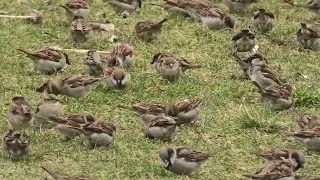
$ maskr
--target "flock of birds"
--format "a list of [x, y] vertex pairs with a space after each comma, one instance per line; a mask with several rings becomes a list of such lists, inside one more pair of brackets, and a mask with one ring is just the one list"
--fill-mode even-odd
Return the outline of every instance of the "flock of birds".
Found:
[[[30, 140], [24, 129], [38, 125], [45, 127], [55, 127], [69, 141], [77, 136], [84, 135], [84, 144], [89, 148], [112, 145], [116, 134], [116, 126], [110, 123], [97, 121], [92, 115], [79, 113], [65, 113], [57, 95], [63, 95], [75, 98], [84, 98], [88, 96], [93, 86], [103, 80], [110, 89], [122, 89], [127, 87], [130, 81], [129, 69], [134, 66], [133, 46], [131, 40], [127, 42], [117, 44], [108, 55], [94, 51], [88, 51], [84, 59], [83, 68], [91, 76], [83, 75], [77, 75], [61, 79], [53, 79], [37, 88], [38, 92], [46, 92], [43, 102], [37, 107], [35, 113], [29, 102], [22, 96], [13, 96], [7, 120], [12, 128], [4, 135], [2, 147], [11, 157], [18, 158], [28, 155], [30, 151]], [[283, 82], [276, 72], [271, 69], [266, 58], [258, 51], [257, 40], [252, 31], [244, 29], [232, 36], [231, 43], [232, 53], [237, 63], [241, 76], [252, 81], [259, 91], [263, 103], [274, 110], [288, 110], [295, 104], [292, 96], [294, 88], [289, 84]], [[129, 107], [121, 105], [117, 107], [133, 111], [140, 116], [141, 123], [144, 128], [145, 137], [167, 141], [172, 139], [177, 133], [180, 126], [194, 122], [199, 114], [203, 99], [197, 99], [163, 103], [138, 103]], [[229, 13], [245, 12], [252, 3], [257, 3], [257, 0], [221, 0], [229, 8], [229, 12], [208, 0], [165, 0], [163, 4], [148, 4], [159, 6], [170, 12], [189, 17], [204, 24], [211, 29], [218, 29], [233, 28], [237, 20]], [[303, 152], [289, 149], [279, 149], [257, 154], [267, 160], [261, 170], [253, 174], [243, 175], [249, 178], [265, 180], [271, 179], [286, 180], [298, 179], [296, 171], [304, 167], [305, 161]], [[189, 147], [165, 147], [159, 151], [160, 159], [165, 169], [179, 175], [191, 175], [207, 160], [215, 154], [201, 152]], [[91, 36], [91, 28], [85, 19], [90, 11], [89, 0], [72, 0], [61, 7], [65, 9], [67, 19], [70, 24], [70, 31], [71, 39], [77, 43], [86, 42]], [[153, 56], [152, 63], [160, 76], [168, 81], [173, 82], [181, 78], [186, 70], [196, 68], [201, 68], [200, 64], [193, 63], [176, 54], [168, 53], [159, 53]], [[21, 49], [17, 49], [26, 54], [32, 61], [34, 70], [46, 74], [53, 74], [65, 70], [69, 64], [68, 56], [65, 52], [52, 48], [46, 48], [31, 53]], [[320, 152], [320, 120], [316, 116], [299, 114], [296, 110], [291, 110], [297, 117], [300, 130], [291, 134], [302, 142], [309, 151]], [[149, 42], [156, 41], [161, 33], [161, 28], [168, 19], [164, 19], [158, 22], [148, 20], [138, 22], [135, 27], [136, 36], [142, 40]], [[320, 34], [311, 26], [301, 23], [301, 27], [296, 34], [298, 46], [303, 49], [320, 50]], [[274, 13], [261, 8], [253, 15], [251, 27], [264, 33], [272, 30], [275, 25]], [[122, 17], [134, 16], [137, 9], [142, 7], [142, 0], [107, 0]], [[289, 0], [283, 0], [295, 7], [305, 7], [320, 15], [320, 0], [314, 0], [304, 5], [295, 4]], [[47, 172], [47, 176], [56, 179], [93, 179], [86, 176], [59, 176], [44, 167], [41, 167]], [[319, 180], [320, 177], [306, 177], [310, 180]], [[245, 53], [244, 57], [239, 53]]]

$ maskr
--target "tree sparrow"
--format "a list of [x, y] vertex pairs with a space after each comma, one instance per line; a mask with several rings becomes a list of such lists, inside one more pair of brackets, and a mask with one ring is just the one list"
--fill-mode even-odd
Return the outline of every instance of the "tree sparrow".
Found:
[[32, 59], [34, 70], [37, 71], [50, 75], [63, 70], [69, 65], [70, 65], [68, 57], [68, 55], [62, 51], [49, 48], [47, 48], [31, 53], [30, 53], [21, 49], [16, 49], [26, 54], [28, 58]]
[[95, 118], [92, 116], [87, 114], [71, 113], [69, 114], [53, 116], [48, 117], [48, 121], [52, 124], [56, 126], [55, 127], [60, 133], [66, 137], [66, 140], [69, 140], [74, 138], [82, 134], [81, 128], [86, 125], [91, 123], [95, 122]]
[[231, 12], [236, 12], [236, 11], [240, 12], [244, 12], [247, 11], [248, 7], [253, 3], [258, 2], [257, 0], [222, 0], [223, 3], [228, 7]]
[[252, 19], [252, 26], [259, 31], [263, 32], [267, 32], [272, 30], [275, 25], [275, 21], [274, 14], [271, 12], [264, 9], [257, 9], [259, 10], [255, 12]]
[[9, 154], [9, 156], [14, 157], [22, 157], [28, 155], [31, 149], [30, 140], [29, 141], [29, 136], [25, 134], [26, 133], [22, 130], [12, 130], [12, 129], [5, 133], [2, 143], [2, 146], [5, 152]]
[[[311, 27], [306, 27], [308, 26], [304, 23], [301, 23], [302, 28], [296, 33], [297, 38], [297, 42], [298, 46], [303, 48], [306, 49], [316, 50], [320, 50], [320, 34], [315, 28]], [[320, 7], [320, 4], [319, 5]]]
[[62, 176], [58, 175], [50, 170], [46, 168], [43, 166], [40, 167], [45, 171], [46, 177], [46, 179], [61, 180], [93, 180], [93, 179], [87, 176]]
[[10, 109], [8, 115], [8, 121], [10, 125], [13, 129], [23, 129], [30, 128], [33, 124], [32, 110], [32, 106], [27, 102], [25, 98], [21, 96], [16, 96], [12, 98], [12, 103], [11, 101]]
[[278, 85], [274, 85], [264, 88], [260, 86], [257, 82], [253, 81], [253, 83], [259, 90], [260, 95], [261, 93], [261, 98], [263, 102], [273, 110], [285, 110], [290, 108], [293, 106], [294, 102], [292, 95], [293, 93], [293, 88], [291, 85], [287, 84]]
[[76, 42], [78, 43], [82, 43], [87, 42], [91, 35], [91, 26], [82, 18], [84, 17], [76, 16], [73, 21], [72, 21], [70, 25], [70, 29], [71, 39]]
[[38, 92], [43, 92], [45, 91], [45, 89], [48, 94], [60, 95], [59, 94], [65, 95], [71, 97], [78, 98], [87, 97], [94, 84], [101, 80], [99, 79], [101, 78], [96, 78], [88, 76], [77, 75], [69, 77], [62, 79], [58, 78], [45, 83], [35, 90]]
[[[49, 124], [48, 119], [48, 117], [53, 116], [60, 115], [64, 114], [64, 108], [59, 99], [56, 95], [52, 94], [50, 94], [46, 97], [44, 97], [44, 99], [41, 104], [37, 107], [35, 114], [35, 121], [40, 125], [45, 124]], [[41, 118], [36, 118], [39, 117]]]
[[250, 51], [252, 52], [254, 48], [257, 43], [257, 41], [253, 33], [246, 29], [244, 30], [242, 30], [234, 35], [231, 40], [232, 50], [236, 52], [245, 52]]
[[88, 17], [90, 10], [90, 9], [89, 5], [88, 0], [71, 0], [66, 4], [62, 6], [61, 7], [65, 9], [65, 12], [68, 22], [71, 23], [77, 15], [78, 16], [85, 18]]
[[108, 0], [108, 3], [113, 6], [116, 11], [120, 13], [122, 17], [126, 17], [134, 13], [137, 9], [142, 7], [142, 0]]
[[163, 21], [158, 22], [154, 22], [149, 20], [145, 21], [141, 21], [136, 24], [135, 29], [136, 33], [138, 37], [139, 38], [148, 42], [150, 42], [157, 39], [158, 37], [161, 33], [162, 24], [168, 20], [166, 19], [161, 20]]
[[178, 175], [190, 175], [194, 173], [200, 166], [200, 165], [214, 155], [212, 154], [214, 153], [205, 153], [197, 151], [188, 147], [180, 147], [174, 148], [169, 147], [162, 149], [159, 153], [160, 159], [162, 163], [165, 168], [166, 169]]
[[227, 28], [233, 28], [235, 23], [235, 19], [228, 13], [222, 9], [220, 8], [200, 9], [198, 9], [187, 7], [187, 11], [190, 17], [194, 18], [195, 20], [200, 21], [209, 28], [212, 29], [218, 29], [216, 30]]
[[298, 132], [292, 134], [295, 138], [304, 144], [309, 151], [311, 151], [320, 152], [320, 127], [316, 127], [314, 128], [304, 129]]

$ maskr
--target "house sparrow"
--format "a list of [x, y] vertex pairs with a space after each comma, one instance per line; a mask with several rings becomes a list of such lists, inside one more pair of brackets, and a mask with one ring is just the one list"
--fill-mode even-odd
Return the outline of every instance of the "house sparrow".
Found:
[[95, 51], [88, 51], [84, 58], [83, 68], [90, 76], [99, 77], [103, 75], [103, 65], [106, 64], [107, 64], [107, 60], [104, 58], [103, 58], [101, 54]]
[[28, 58], [32, 59], [34, 70], [37, 71], [50, 75], [63, 70], [70, 64], [67, 54], [59, 50], [57, 50], [49, 48], [46, 48], [30, 53], [21, 49], [16, 49], [26, 54]]
[[[48, 96], [44, 98], [43, 102], [37, 107], [35, 114], [35, 122], [36, 122], [41, 125], [44, 124], [49, 124], [48, 120], [48, 117], [53, 116], [60, 115], [64, 114], [64, 108], [59, 99], [56, 95], [52, 94], [49, 94]], [[36, 118], [39, 117], [41, 118]]]
[[255, 12], [252, 18], [252, 26], [259, 31], [263, 32], [267, 32], [272, 30], [275, 25], [275, 21], [274, 14], [271, 12], [264, 9], [257, 9], [259, 10]]
[[246, 29], [244, 30], [242, 30], [234, 35], [232, 38], [232, 50], [236, 52], [242, 52], [253, 51], [253, 49], [257, 43], [257, 41], [253, 33]]
[[93, 180], [93, 179], [87, 176], [62, 176], [58, 175], [50, 170], [43, 166], [40, 167], [45, 171], [46, 177], [46, 179], [59, 180]]
[[136, 33], [138, 37], [139, 38], [148, 42], [150, 42], [157, 39], [158, 37], [161, 33], [162, 24], [168, 20], [166, 19], [161, 20], [163, 21], [158, 22], [154, 22], [149, 20], [145, 21], [141, 21], [136, 24], [135, 29]]
[[14, 157], [22, 157], [28, 155], [31, 149], [30, 140], [29, 141], [29, 136], [25, 134], [26, 133], [22, 130], [12, 130], [12, 129], [5, 133], [2, 143], [2, 146], [5, 152], [9, 154], [9, 156]]
[[320, 152], [320, 127], [316, 127], [314, 128], [304, 129], [298, 132], [292, 134], [295, 138], [304, 144], [309, 151], [311, 151]]
[[135, 12], [137, 9], [142, 7], [142, 0], [108, 0], [108, 3], [114, 7], [114, 8], [117, 12], [121, 13], [122, 17], [127, 17]]
[[292, 95], [293, 93], [293, 88], [291, 85], [287, 84], [278, 85], [274, 85], [264, 88], [260, 86], [257, 82], [253, 81], [253, 83], [259, 90], [260, 95], [261, 93], [261, 98], [263, 102], [273, 110], [285, 110], [290, 108], [293, 106], [294, 102]]
[[[178, 14], [180, 14], [184, 16], [189, 16], [189, 13], [187, 12], [187, 8], [202, 9], [219, 8], [215, 4], [207, 0], [163, 0], [166, 2], [164, 6], [162, 6], [165, 10]], [[152, 5], [156, 5], [158, 4], [150, 4]], [[157, 5], [159, 6], [161, 6], [161, 5]]]
[[228, 13], [222, 9], [220, 8], [200, 9], [198, 9], [187, 7], [187, 11], [190, 17], [194, 18], [195, 20], [200, 21], [209, 28], [212, 29], [216, 29], [233, 28], [235, 23], [235, 19]]
[[300, 7], [309, 9], [310, 10], [319, 16], [320, 16], [320, 0], [312, 0], [306, 4], [296, 4], [292, 1], [294, 0], [284, 0], [284, 2], [289, 4], [295, 7], [301, 8]]
[[90, 38], [91, 32], [91, 27], [83, 18], [83, 17], [76, 16], [74, 20], [72, 21], [70, 25], [70, 29], [71, 39], [76, 42], [78, 43], [82, 43], [86, 42]]
[[246, 59], [244, 58], [238, 57], [240, 56], [236, 53], [238, 52], [232, 52], [232, 54], [235, 58], [236, 61], [238, 65], [238, 70], [241, 76], [246, 79], [247, 79], [251, 78], [249, 77], [250, 71], [249, 69], [250, 65]]
[[159, 153], [160, 159], [162, 163], [165, 168], [166, 169], [178, 175], [190, 175], [194, 173], [200, 166], [200, 165], [214, 155], [212, 154], [214, 153], [205, 153], [197, 151], [188, 147], [180, 147], [174, 148], [169, 147], [162, 149]]
[[87, 124], [82, 127], [81, 126], [82, 131], [86, 138], [85, 139], [85, 145], [90, 148], [92, 148], [102, 146], [108, 146], [112, 144], [114, 140], [116, 131], [116, 127], [112, 124], [111, 123], [97, 122], [92, 122], [94, 123]]
[[45, 83], [36, 89], [37, 92], [43, 92], [45, 91], [45, 89], [48, 94], [60, 95], [59, 94], [65, 95], [71, 97], [78, 98], [87, 97], [94, 84], [101, 80], [99, 79], [101, 78], [96, 78], [88, 76], [79, 75], [75, 75], [75, 76], [68, 77], [63, 79], [58, 78]]
[[265, 88], [275, 84], [282, 84], [282, 82], [276, 73], [270, 69], [270, 68], [267, 64], [268, 61], [267, 60], [262, 54], [258, 53], [251, 53], [246, 60], [249, 64], [249, 76], [251, 80], [256, 82], [257, 83], [262, 87]]
[[[181, 68], [180, 66], [180, 62], [173, 56], [168, 56], [164, 55], [164, 56], [161, 55], [157, 58], [153, 58], [158, 60], [153, 60], [152, 63], [159, 74], [162, 78], [167, 80], [171, 82], [176, 81], [181, 77], [183, 73]], [[157, 57], [156, 55], [155, 57]]]
[[133, 66], [134, 58], [133, 51], [134, 49], [131, 38], [130, 38], [128, 42], [122, 43], [117, 44], [113, 49], [111, 53], [111, 54], [115, 56], [119, 56], [123, 61], [123, 68], [128, 69], [132, 67]]
[[240, 12], [244, 12], [247, 11], [248, 7], [253, 3], [258, 2], [257, 0], [222, 0], [223, 3], [228, 7], [231, 12], [236, 12], [236, 11]]
[[295, 180], [295, 175], [294, 168], [291, 161], [282, 157], [281, 156], [281, 160], [276, 160], [270, 161], [259, 171], [258, 171], [254, 174], [246, 174], [243, 176], [250, 178], [250, 179], [265, 180], [272, 180], [270, 179], [279, 180]]
[[82, 134], [81, 128], [86, 125], [91, 123], [95, 122], [95, 118], [92, 115], [75, 113], [71, 113], [69, 114], [53, 116], [48, 117], [48, 121], [52, 124], [56, 126], [55, 127], [60, 133], [66, 137], [66, 140], [69, 140], [74, 138]]
[[21, 129], [30, 128], [33, 124], [32, 110], [32, 106], [27, 101], [24, 97], [20, 96], [16, 96], [12, 98], [12, 103], [11, 101], [10, 109], [8, 115], [8, 121], [10, 125], [13, 129]]
[[288, 149], [280, 149], [276, 150], [272, 150], [261, 153], [256, 153], [257, 156], [264, 158], [264, 159], [269, 161], [276, 160], [280, 160], [283, 158], [287, 159], [291, 159], [293, 163], [294, 167], [294, 171], [296, 171], [300, 169], [300, 168], [304, 168], [305, 162], [305, 160], [303, 152], [299, 151], [292, 150]]
[[296, 118], [297, 120], [297, 122], [301, 130], [306, 129], [314, 128], [316, 127], [320, 127], [320, 120], [317, 116], [313, 115], [303, 114], [300, 113], [294, 109], [291, 111]]
[[87, 0], [71, 0], [66, 4], [62, 6], [61, 7], [65, 9], [65, 13], [68, 21], [70, 24], [77, 16], [85, 18], [88, 17], [90, 10], [89, 4]]
[[123, 67], [123, 60], [118, 57], [117, 56], [117, 61], [118, 61], [117, 65], [113, 67], [105, 67], [104, 70], [104, 76], [103, 78], [109, 88], [116, 89], [122, 89], [128, 86], [130, 81], [131, 76]]
[[[298, 46], [303, 48], [306, 49], [316, 50], [320, 50], [320, 34], [315, 28], [311, 27], [306, 27], [308, 26], [304, 23], [301, 23], [302, 28], [296, 33], [297, 38], [297, 42]], [[319, 7], [320, 9], [320, 5], [319, 3]]]
[[181, 124], [179, 123], [177, 123], [175, 118], [169, 116], [161, 115], [156, 116], [154, 115], [148, 115], [150, 116], [146, 116], [142, 119], [144, 126], [144, 131], [145, 137], [152, 139], [158, 139], [166, 141], [169, 141], [177, 134], [179, 127], [177, 126]]

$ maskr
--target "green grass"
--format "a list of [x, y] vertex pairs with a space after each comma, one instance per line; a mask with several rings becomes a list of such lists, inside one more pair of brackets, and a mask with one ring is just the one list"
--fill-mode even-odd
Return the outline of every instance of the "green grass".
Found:
[[[130, 70], [132, 77], [131, 86], [125, 91], [108, 90], [103, 83], [97, 85], [86, 99], [76, 99], [60, 96], [69, 112], [89, 112], [99, 120], [113, 122], [117, 127], [115, 144], [108, 149], [85, 150], [81, 137], [67, 143], [62, 141], [63, 137], [54, 130], [28, 130], [33, 148], [30, 156], [20, 160], [12, 161], [2, 150], [0, 160], [0, 179], [43, 179], [43, 172], [39, 166], [44, 165], [60, 174], [76, 175], [80, 174], [92, 176], [101, 179], [185, 179], [165, 170], [159, 162], [158, 151], [165, 146], [175, 146], [186, 145], [202, 151], [213, 151], [229, 145], [229, 149], [218, 154], [203, 165], [191, 178], [196, 179], [233, 180], [244, 179], [241, 174], [253, 172], [263, 164], [252, 152], [277, 148], [291, 148], [305, 151], [307, 164], [305, 169], [299, 170], [298, 175], [317, 175], [320, 156], [306, 151], [301, 144], [284, 134], [297, 128], [295, 121], [288, 112], [273, 112], [260, 103], [258, 92], [249, 81], [231, 77], [239, 76], [236, 63], [230, 55], [230, 40], [232, 35], [238, 31], [249, 26], [249, 20], [253, 11], [261, 6], [277, 14], [277, 27], [268, 35], [256, 33], [259, 44], [259, 51], [265, 54], [271, 65], [287, 82], [295, 85], [296, 91], [295, 98], [300, 111], [316, 114], [320, 114], [320, 110], [314, 106], [319, 104], [319, 71], [320, 67], [319, 52], [298, 51], [295, 42], [295, 33], [300, 27], [300, 23], [314, 17], [313, 13], [303, 9], [297, 11], [281, 5], [280, 0], [272, 0], [252, 5], [247, 15], [234, 15], [238, 19], [236, 28], [230, 31], [213, 31], [194, 21], [168, 13], [158, 7], [145, 5], [135, 18], [122, 19], [118, 17], [108, 4], [99, 0], [95, 0], [91, 5], [90, 20], [103, 20], [94, 15], [99, 12], [105, 12], [109, 20], [117, 26], [116, 34], [124, 41], [133, 35], [136, 61], [134, 68]], [[31, 66], [31, 61], [14, 49], [20, 48], [31, 50], [54, 45], [66, 48], [109, 50], [113, 45], [106, 40], [115, 32], [95, 32], [93, 38], [84, 44], [74, 44], [69, 40], [68, 25], [64, 18], [63, 9], [58, 6], [67, 2], [63, 0], [56, 0], [53, 10], [47, 10], [43, 0], [31, 0], [27, 3], [19, 5], [14, 0], [0, 2], [0, 10], [6, 10], [13, 14], [22, 15], [27, 13], [28, 8], [34, 8], [45, 11], [45, 23], [40, 26], [20, 20], [0, 19], [0, 66], [1, 92], [0, 101], [1, 111], [0, 132], [5, 133], [9, 128], [7, 121], [8, 104], [14, 95], [24, 95], [34, 106], [42, 100], [43, 95], [35, 92], [36, 87], [49, 79], [56, 78], [34, 72]], [[196, 126], [184, 126], [171, 143], [149, 140], [145, 138], [137, 117], [131, 112], [115, 108], [110, 104], [131, 104], [141, 102], [175, 100], [189, 98], [200, 98], [209, 94], [210, 98], [206, 101]], [[173, 52], [203, 65], [204, 69], [187, 71], [184, 77], [176, 83], [169, 83], [149, 73], [156, 73], [150, 63], [153, 55], [159, 52]], [[170, 19], [165, 24], [159, 40], [153, 43], [146, 43], [134, 37], [134, 25], [140, 20], [160, 20], [164, 18]], [[85, 73], [82, 67], [82, 55], [70, 53], [71, 65], [66, 71], [56, 76], [65, 76]], [[300, 78], [297, 73], [306, 75], [307, 79]], [[161, 0], [149, 0], [155, 3], [162, 3]], [[253, 103], [248, 100], [253, 99]]]

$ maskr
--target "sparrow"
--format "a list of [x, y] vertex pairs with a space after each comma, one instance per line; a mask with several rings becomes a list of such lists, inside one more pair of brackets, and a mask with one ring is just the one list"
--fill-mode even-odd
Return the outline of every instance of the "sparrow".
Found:
[[246, 12], [249, 6], [253, 3], [255, 3], [259, 1], [257, 0], [222, 0], [223, 3], [228, 7], [231, 12], [237, 12], [235, 11], [242, 12]]
[[8, 116], [8, 121], [10, 125], [13, 129], [23, 129], [30, 128], [33, 124], [33, 118], [32, 114], [33, 114], [31, 105], [24, 97], [20, 96], [16, 96], [12, 98], [12, 100], [9, 111]]
[[69, 23], [71, 23], [75, 18], [76, 16], [85, 18], [88, 17], [90, 11], [90, 7], [88, 1], [89, 0], [71, 0], [66, 4], [62, 6], [61, 7], [65, 9], [65, 14]]
[[131, 76], [123, 67], [123, 60], [118, 57], [117, 56], [117, 61], [118, 61], [117, 65], [113, 67], [105, 67], [104, 70], [104, 76], [103, 78], [106, 83], [107, 86], [112, 89], [122, 89], [128, 86], [130, 81]]
[[161, 20], [163, 21], [158, 22], [154, 22], [149, 20], [145, 21], [140, 21], [136, 24], [135, 29], [136, 33], [138, 37], [139, 38], [145, 41], [150, 42], [157, 39], [158, 37], [161, 33], [162, 24], [168, 20], [166, 19]]
[[311, 151], [320, 152], [320, 127], [316, 127], [314, 128], [304, 129], [292, 134], [295, 138], [301, 142], [306, 146], [307, 150]]
[[58, 78], [45, 83], [36, 89], [37, 92], [43, 92], [45, 91], [45, 89], [48, 94], [60, 95], [58, 94], [65, 95], [71, 97], [78, 98], [87, 97], [94, 84], [100, 81], [100, 78], [97, 78], [88, 76], [78, 75], [74, 75], [76, 76], [72, 76], [62, 79]]
[[203, 9], [218, 8], [215, 4], [207, 0], [163, 0], [165, 1], [165, 5], [151, 4], [149, 5], [155, 5], [163, 7], [167, 11], [182, 15], [187, 17], [190, 16], [188, 12], [187, 13], [187, 8], [191, 8], [199, 10], [199, 9]]
[[285, 110], [290, 108], [293, 106], [294, 102], [292, 95], [293, 93], [293, 87], [290, 85], [285, 83], [281, 85], [274, 85], [264, 88], [260, 86], [257, 82], [253, 81], [252, 81], [255, 86], [259, 89], [259, 93], [261, 94], [261, 98], [264, 104], [265, 104], [271, 108], [273, 110]]
[[242, 58], [238, 56], [240, 55], [236, 54], [238, 53], [234, 51], [233, 53], [232, 51], [232, 55], [236, 58], [235, 59], [238, 65], [238, 70], [240, 74], [243, 78], [248, 79], [250, 78], [249, 73], [250, 75], [250, 71], [249, 69], [250, 65], [246, 59], [247, 58]]
[[117, 44], [113, 49], [111, 52], [111, 55], [120, 57], [123, 61], [123, 68], [128, 69], [132, 67], [134, 62], [134, 57], [133, 53], [134, 49], [131, 38], [130, 38], [128, 42], [122, 43]]
[[297, 122], [301, 130], [306, 129], [314, 128], [316, 127], [320, 127], [320, 120], [317, 116], [313, 115], [305, 114], [300, 114], [297, 110], [293, 109], [292, 112], [293, 114], [297, 120]]
[[90, 76], [99, 77], [103, 75], [103, 64], [107, 64], [107, 60], [104, 58], [102, 56], [99, 52], [93, 51], [88, 51], [84, 58], [83, 67], [84, 69]]
[[152, 139], [158, 139], [166, 141], [170, 141], [177, 133], [178, 132], [180, 123], [177, 123], [175, 118], [169, 116], [161, 115], [156, 116], [154, 115], [150, 115], [148, 116], [144, 116], [148, 118], [142, 118], [142, 119], [144, 126], [144, 131], [145, 137]]
[[[296, 34], [297, 38], [297, 42], [298, 46], [303, 48], [306, 49], [316, 50], [320, 50], [320, 33], [313, 27], [306, 27], [308, 26], [304, 23], [301, 23], [301, 27]], [[320, 7], [320, 2], [319, 4], [319, 9]]]
[[116, 11], [120, 13], [122, 17], [127, 17], [133, 14], [137, 9], [142, 7], [142, 0], [108, 0], [108, 3], [113, 6]]
[[39, 71], [39, 72], [51, 75], [60, 71], [62, 71], [69, 65], [70, 65], [69, 59], [67, 54], [59, 50], [54, 49], [50, 48], [45, 48], [31, 53], [21, 49], [16, 49], [26, 54], [28, 58], [32, 59], [33, 66], [35, 71]]
[[243, 176], [247, 177], [251, 179], [264, 180], [272, 180], [270, 179], [279, 180], [295, 180], [295, 175], [294, 168], [292, 162], [288, 159], [281, 157], [281, 160], [276, 160], [270, 161], [266, 164], [265, 164], [263, 168], [258, 171], [254, 174], [244, 174]]
[[228, 28], [233, 28], [235, 24], [235, 19], [228, 13], [222, 9], [220, 8], [201, 9], [197, 9], [188, 7], [186, 8], [189, 15], [189, 16], [198, 21], [200, 21], [210, 29], [216, 29], [216, 30]]
[[284, 2], [289, 4], [295, 7], [301, 8], [300, 7], [309, 9], [309, 10], [313, 12], [319, 16], [320, 16], [320, 0], [312, 0], [306, 4], [296, 4], [292, 1], [294, 0], [284, 0]]
[[[48, 120], [48, 117], [53, 116], [60, 115], [64, 114], [64, 108], [59, 99], [56, 95], [52, 94], [50, 94], [46, 97], [44, 97], [44, 99], [41, 103], [37, 108], [35, 114], [35, 122], [36, 122], [40, 125], [45, 124], [49, 124]], [[39, 117], [41, 118], [36, 118]]]
[[81, 128], [86, 125], [95, 122], [95, 118], [91, 115], [87, 114], [74, 113], [70, 113], [70, 114], [59, 115], [53, 116], [49, 116], [48, 119], [49, 123], [53, 124], [58, 131], [67, 138], [65, 139], [68, 140], [69, 140], [74, 138], [82, 134]]
[[169, 116], [177, 118], [177, 122], [182, 124], [186, 124], [194, 122], [200, 111], [199, 107], [202, 105], [204, 98], [202, 99], [188, 100], [188, 99], [181, 101], [177, 101], [165, 106], [165, 114]]
[[253, 49], [257, 43], [257, 41], [254, 34], [248, 30], [246, 29], [244, 30], [242, 30], [234, 35], [232, 38], [231, 42], [232, 46], [232, 50], [236, 52], [242, 52], [253, 51]]
[[112, 124], [111, 123], [97, 122], [97, 121], [92, 123], [84, 125], [85, 126], [81, 127], [82, 132], [85, 136], [85, 145], [90, 148], [98, 147], [103, 146], [108, 146], [112, 144], [114, 140], [116, 131], [116, 127]]
[[171, 82], [179, 80], [183, 73], [181, 67], [180, 68], [180, 63], [175, 57], [171, 56], [160, 56], [157, 60], [152, 62], [159, 75], [164, 79], [165, 79]]
[[275, 18], [273, 13], [264, 9], [257, 9], [259, 10], [255, 12], [252, 18], [252, 24], [253, 28], [257, 29], [259, 31], [264, 32], [268, 32], [272, 30], [274, 28], [275, 24]]
[[212, 154], [214, 153], [204, 153], [193, 149], [188, 147], [176, 147], [178, 148], [166, 147], [168, 148], [161, 149], [159, 153], [160, 159], [162, 163], [165, 168], [166, 169], [178, 175], [190, 175], [194, 173], [201, 165], [204, 162], [214, 155]]
[[23, 130], [14, 130], [10, 129], [9, 131], [5, 133], [2, 143], [2, 148], [3, 148], [5, 152], [9, 154], [9, 156], [17, 158], [22, 157], [28, 155], [31, 149], [30, 140], [28, 134], [27, 136]]
[[70, 30], [71, 38], [74, 41], [78, 43], [82, 43], [87, 42], [91, 35], [91, 26], [82, 18], [84, 17], [76, 16], [72, 22], [71, 22], [69, 30]]
[[249, 76], [252, 81], [254, 81], [264, 88], [268, 87], [272, 85], [279, 84], [279, 85], [283, 83], [275, 72], [271, 70], [267, 63], [268, 62], [267, 60], [262, 54], [258, 53], [251, 53], [247, 58], [246, 60], [249, 64]]
[[86, 176], [62, 176], [58, 175], [47, 168], [43, 166], [40, 167], [45, 171], [46, 177], [46, 179], [61, 180], [94, 180], [90, 177]]
[[283, 158], [287, 159], [291, 159], [293, 163], [294, 167], [294, 171], [296, 171], [300, 169], [300, 168], [304, 168], [305, 164], [305, 158], [303, 152], [289, 149], [279, 149], [275, 150], [272, 150], [261, 153], [256, 153], [256, 155], [268, 161], [276, 160], [280, 160]]

